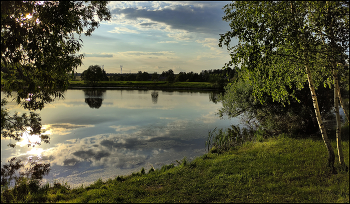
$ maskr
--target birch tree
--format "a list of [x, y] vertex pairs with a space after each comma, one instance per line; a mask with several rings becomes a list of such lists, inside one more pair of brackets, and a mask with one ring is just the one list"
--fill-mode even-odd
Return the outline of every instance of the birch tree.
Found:
[[[262, 95], [267, 94], [271, 96], [273, 100], [283, 103], [290, 103], [290, 100], [299, 100], [294, 93], [288, 93], [287, 89], [298, 90], [302, 88], [304, 83], [308, 83], [312, 99], [316, 117], [322, 137], [328, 152], [328, 165], [334, 173], [336, 172], [334, 167], [335, 155], [324, 126], [320, 110], [319, 109], [315, 87], [322, 83], [329, 86], [337, 80], [332, 80], [334, 75], [332, 67], [327, 59], [339, 56], [345, 57], [342, 49], [326, 51], [326, 48], [329, 47], [328, 42], [325, 44], [322, 38], [323, 34], [317, 35], [315, 28], [321, 28], [324, 30], [326, 26], [323, 21], [316, 23], [314, 20], [316, 15], [326, 15], [315, 8], [322, 8], [325, 6], [320, 3], [284, 1], [277, 1], [257, 2], [254, 1], [250, 2], [236, 2], [229, 4], [224, 7], [225, 13], [223, 20], [230, 22], [231, 30], [220, 36], [219, 47], [226, 45], [232, 60], [225, 64], [225, 67], [232, 66], [242, 70], [243, 79], [250, 83], [253, 88], [253, 96], [262, 103], [264, 103]], [[232, 38], [238, 38], [239, 44], [231, 47], [230, 43]], [[341, 7], [348, 7], [348, 4], [342, 4]], [[333, 18], [330, 14], [327, 18]], [[325, 60], [323, 56], [329, 56]]]
[[[336, 136], [339, 162], [343, 168], [348, 169], [344, 162], [344, 157], [341, 142], [341, 123], [339, 111], [339, 105], [342, 101], [340, 93], [339, 82], [338, 76], [339, 68], [347, 62], [345, 62], [349, 57], [343, 53], [348, 52], [349, 46], [349, 1], [328, 1], [326, 2], [311, 2], [308, 6], [310, 11], [309, 20], [313, 32], [320, 35], [324, 48], [320, 54], [326, 58], [326, 64], [331, 68], [333, 77], [334, 101], [334, 111], [336, 115]], [[343, 108], [345, 112], [344, 106]]]

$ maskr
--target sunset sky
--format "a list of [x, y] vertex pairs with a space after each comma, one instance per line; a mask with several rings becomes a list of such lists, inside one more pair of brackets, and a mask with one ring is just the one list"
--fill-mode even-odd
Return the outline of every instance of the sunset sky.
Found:
[[[85, 54], [82, 67], [78, 67], [77, 72], [80, 73], [85, 70], [91, 65], [103, 65], [107, 73], [120, 73], [120, 65], [123, 65], [123, 73], [136, 73], [139, 71], [151, 73], [156, 72], [160, 74], [164, 71], [171, 69], [176, 73], [183, 71], [188, 72], [192, 71], [198, 73], [203, 70], [216, 69], [221, 69], [230, 58], [226, 48], [219, 48], [218, 44], [220, 35], [230, 30], [229, 23], [222, 20], [224, 13], [223, 6], [231, 2], [210, 1], [200, 2], [177, 2], [173, 1], [165, 2], [125, 2], [113, 1], [108, 4], [112, 16], [110, 21], [103, 21], [89, 38], [82, 34], [83, 47], [79, 52]], [[231, 44], [237, 43], [235, 39]]]

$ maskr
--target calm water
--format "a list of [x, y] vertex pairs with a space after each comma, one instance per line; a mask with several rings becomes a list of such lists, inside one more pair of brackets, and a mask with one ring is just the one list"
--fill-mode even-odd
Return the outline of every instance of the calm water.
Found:
[[[208, 131], [216, 127], [225, 128], [238, 123], [238, 119], [221, 119], [215, 114], [221, 106], [221, 102], [216, 104], [209, 99], [216, 95], [212, 92], [132, 90], [93, 90], [69, 90], [65, 92], [65, 99], [58, 100], [45, 106], [41, 111], [37, 111], [42, 116], [42, 123], [46, 133], [50, 134], [50, 144], [43, 144], [33, 147], [27, 147], [28, 141], [26, 137], [13, 148], [8, 147], [9, 140], [1, 139], [1, 158], [2, 164], [11, 157], [15, 156], [27, 161], [31, 158], [47, 163], [51, 163], [51, 171], [44, 181], [53, 182], [53, 181], [66, 182], [74, 187], [83, 184], [90, 184], [99, 178], [106, 179], [139, 171], [143, 167], [147, 170], [152, 167], [159, 168], [165, 164], [176, 163], [176, 160], [180, 160], [185, 157], [190, 160], [205, 153], [205, 141], [208, 135]], [[5, 106], [12, 112], [17, 111], [21, 113], [26, 112], [13, 102]]]

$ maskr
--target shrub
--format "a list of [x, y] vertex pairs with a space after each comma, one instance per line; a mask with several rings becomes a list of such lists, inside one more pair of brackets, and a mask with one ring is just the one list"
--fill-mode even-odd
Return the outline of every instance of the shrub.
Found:
[[[264, 104], [261, 104], [257, 99], [253, 97], [251, 85], [243, 80], [238, 80], [225, 87], [225, 93], [218, 98], [222, 102], [223, 106], [219, 111], [219, 116], [227, 115], [231, 118], [241, 115], [248, 126], [254, 129], [258, 127], [262, 128], [271, 135], [277, 135], [283, 133], [287, 133], [309, 135], [318, 132], [319, 130], [315, 115], [310, 93], [308, 86], [305, 84], [304, 88], [300, 90], [296, 90], [294, 93], [301, 103], [290, 97], [290, 104], [284, 104], [273, 101], [271, 97], [267, 95], [263, 95]], [[331, 111], [333, 103], [333, 91], [320, 85], [316, 91], [317, 93], [319, 106], [323, 119], [329, 119], [334, 117]], [[289, 92], [293, 92], [291, 88]]]

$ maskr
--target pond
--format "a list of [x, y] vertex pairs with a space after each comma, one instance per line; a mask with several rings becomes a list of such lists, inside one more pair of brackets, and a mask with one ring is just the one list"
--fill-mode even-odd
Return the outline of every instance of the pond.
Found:
[[[215, 102], [216, 93], [211, 91], [124, 90], [100, 89], [70, 89], [65, 92], [65, 99], [60, 99], [48, 104], [40, 111], [36, 111], [42, 118], [43, 127], [50, 136], [50, 144], [43, 143], [34, 147], [26, 146], [30, 143], [24, 134], [22, 141], [17, 143], [15, 148], [7, 147], [10, 140], [1, 138], [1, 165], [11, 157], [18, 157], [25, 161], [32, 159], [51, 164], [51, 170], [49, 175], [45, 176], [43, 181], [52, 183], [56, 181], [63, 183], [67, 182], [72, 187], [91, 184], [99, 178], [103, 180], [121, 175], [127, 175], [133, 172], [139, 172], [143, 166], [148, 171], [152, 166], [157, 169], [166, 164], [176, 164], [176, 160], [181, 160], [185, 157], [189, 160], [206, 153], [205, 142], [208, 136], [208, 131], [216, 128], [226, 128], [233, 124], [238, 124], [240, 119], [220, 119], [216, 114], [217, 110], [222, 106], [220, 102]], [[15, 111], [20, 113], [27, 112], [14, 102], [9, 102], [6, 106], [11, 114]]]

